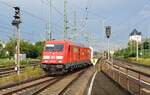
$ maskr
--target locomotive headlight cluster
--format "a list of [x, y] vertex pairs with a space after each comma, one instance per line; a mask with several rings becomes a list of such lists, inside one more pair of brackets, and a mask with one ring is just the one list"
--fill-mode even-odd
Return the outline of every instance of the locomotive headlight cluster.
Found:
[[63, 59], [63, 56], [43, 56], [43, 59]]
[[45, 60], [43, 61], [47, 63], [48, 61], [49, 60]]
[[56, 56], [56, 59], [63, 59], [63, 56]]
[[43, 59], [50, 59], [50, 56], [43, 56]]
[[59, 60], [58, 63], [62, 63], [62, 60]]

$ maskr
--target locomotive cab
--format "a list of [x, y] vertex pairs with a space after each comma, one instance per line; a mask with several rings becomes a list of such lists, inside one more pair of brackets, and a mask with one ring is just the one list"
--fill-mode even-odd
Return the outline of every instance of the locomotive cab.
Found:
[[64, 48], [64, 44], [46, 44], [44, 48], [43, 54], [42, 63], [49, 64], [54, 64], [61, 63], [59, 64], [63, 63], [63, 58], [64, 60], [63, 56], [65, 56], [63, 54], [64, 50], [63, 52]]
[[64, 57], [64, 46], [65, 48], [64, 43], [46, 43], [44, 47], [43, 53], [42, 56], [43, 54], [42, 59], [42, 67], [45, 71], [56, 72], [56, 70], [62, 71], [63, 67], [64, 69], [64, 65], [63, 65], [65, 60]]

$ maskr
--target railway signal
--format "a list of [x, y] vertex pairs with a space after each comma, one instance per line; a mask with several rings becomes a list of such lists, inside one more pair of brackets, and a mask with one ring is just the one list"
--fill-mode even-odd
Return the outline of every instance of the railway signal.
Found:
[[13, 16], [14, 18], [13, 22], [12, 20], [12, 25], [18, 27], [21, 22], [20, 17], [20, 8], [18, 7], [14, 7], [15, 11], [15, 15]]
[[15, 67], [15, 71], [16, 69], [19, 76], [20, 70], [20, 57], [19, 59], [20, 51], [20, 30], [19, 26], [21, 22], [20, 15], [20, 8], [18, 7], [14, 7], [15, 11], [15, 15], [13, 16], [14, 18], [14, 20], [12, 20], [12, 24], [15, 28], [16, 32], [16, 36], [17, 44], [16, 49], [15, 62], [16, 66]]
[[106, 37], [109, 39], [111, 35], [111, 26], [106, 26]]
[[107, 47], [108, 45], [108, 53], [107, 57], [108, 61], [110, 58], [109, 45], [109, 39], [111, 35], [111, 26], [105, 26], [105, 30], [107, 39], [108, 40], [107, 45], [108, 43]]

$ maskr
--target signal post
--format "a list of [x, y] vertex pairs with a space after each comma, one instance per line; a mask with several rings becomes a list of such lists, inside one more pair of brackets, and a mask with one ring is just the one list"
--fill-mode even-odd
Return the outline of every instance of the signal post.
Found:
[[108, 52], [107, 57], [108, 61], [110, 58], [109, 43], [109, 39], [111, 35], [111, 26], [105, 26], [106, 31], [105, 29], [107, 39], [107, 43], [108, 49], [107, 54]]
[[12, 20], [12, 24], [15, 28], [16, 32], [16, 36], [17, 44], [16, 49], [15, 62], [16, 66], [15, 67], [15, 71], [16, 69], [19, 76], [20, 70], [20, 56], [19, 58], [20, 52], [20, 27], [19, 26], [21, 22], [20, 15], [20, 8], [18, 7], [14, 7], [15, 11], [15, 15], [13, 16], [14, 18], [14, 20]]

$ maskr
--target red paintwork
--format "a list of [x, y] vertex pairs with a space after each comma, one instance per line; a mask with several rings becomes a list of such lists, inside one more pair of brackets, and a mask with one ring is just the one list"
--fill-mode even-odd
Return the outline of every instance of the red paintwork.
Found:
[[[46, 40], [45, 45], [48, 44], [64, 44], [64, 48], [63, 51], [47, 51], [43, 50], [42, 58], [42, 64], [65, 64], [70, 62], [74, 63], [72, 62], [90, 61], [91, 56], [91, 52], [90, 48], [81, 46], [82, 45], [79, 45], [67, 40], [49, 40], [51, 41], [47, 41]], [[63, 59], [59, 59], [55, 58], [58, 56], [63, 56]], [[44, 59], [43, 57], [46, 56], [50, 56], [50, 59]]]

